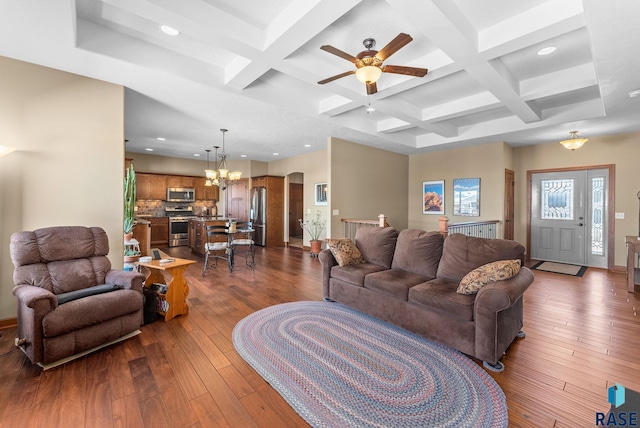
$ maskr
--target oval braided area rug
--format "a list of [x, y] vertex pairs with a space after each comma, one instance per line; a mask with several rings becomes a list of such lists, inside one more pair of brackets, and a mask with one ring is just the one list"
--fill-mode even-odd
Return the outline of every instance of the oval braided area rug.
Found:
[[293, 302], [268, 307], [243, 318], [233, 329], [233, 343], [239, 354], [269, 383], [277, 390], [302, 418], [315, 427], [365, 426], [370, 427], [507, 427], [508, 417], [505, 397], [499, 386], [481, 367], [456, 350], [429, 340], [340, 304], [329, 302]]

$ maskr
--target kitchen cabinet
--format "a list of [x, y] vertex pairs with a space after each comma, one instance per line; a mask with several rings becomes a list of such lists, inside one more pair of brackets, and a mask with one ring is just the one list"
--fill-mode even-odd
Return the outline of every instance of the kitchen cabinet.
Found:
[[166, 198], [167, 180], [167, 176], [165, 175], [142, 173], [136, 173], [136, 200], [163, 200]]
[[151, 231], [150, 246], [168, 246], [169, 238], [169, 226], [168, 217], [155, 217], [149, 219], [151, 226]]
[[194, 177], [190, 176], [184, 176], [168, 175], [167, 180], [166, 187], [171, 188], [194, 188]]
[[[206, 230], [206, 226], [213, 225], [225, 225], [228, 219], [217, 219], [215, 220], [211, 218], [198, 218], [189, 220], [188, 237], [189, 235], [189, 246], [193, 252], [203, 256], [205, 255], [205, 244], [207, 241]], [[220, 241], [222, 238], [218, 238]]]
[[218, 201], [219, 197], [219, 190], [218, 186], [205, 186], [206, 181], [206, 177], [195, 177], [193, 178], [195, 193], [195, 197], [196, 201]]
[[263, 187], [267, 188], [266, 195], [266, 247], [284, 247], [284, 177], [278, 176], [261, 176], [259, 177], [252, 177], [252, 188]]

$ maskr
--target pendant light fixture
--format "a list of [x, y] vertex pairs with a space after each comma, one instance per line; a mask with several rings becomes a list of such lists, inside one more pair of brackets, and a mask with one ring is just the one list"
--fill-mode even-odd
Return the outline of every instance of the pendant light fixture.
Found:
[[216, 175], [216, 171], [210, 169], [209, 160], [209, 154], [211, 150], [210, 149], [206, 149], [207, 155], [207, 168], [205, 169], [205, 173], [206, 179], [205, 186], [209, 187], [213, 186], [213, 179], [214, 181]]
[[581, 147], [589, 140], [578, 136], [578, 131], [570, 131], [570, 138], [566, 140], [558, 142], [567, 149], [572, 151]]
[[[215, 170], [209, 169], [209, 164], [207, 164], [207, 169], [205, 172], [207, 179], [207, 185], [217, 185], [223, 190], [230, 186], [235, 182], [241, 178], [242, 172], [236, 171], [231, 172], [227, 164], [228, 155], [225, 150], [225, 133], [229, 131], [226, 129], [219, 129], [222, 133], [223, 146], [222, 147], [222, 153], [218, 156], [218, 150], [219, 146], [214, 146], [215, 150], [215, 158], [220, 160]], [[210, 151], [211, 150], [207, 150], [207, 156]]]

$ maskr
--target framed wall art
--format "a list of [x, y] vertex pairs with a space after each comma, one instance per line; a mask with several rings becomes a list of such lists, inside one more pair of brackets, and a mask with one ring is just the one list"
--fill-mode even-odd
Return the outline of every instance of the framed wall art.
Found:
[[454, 185], [453, 201], [454, 207], [454, 215], [467, 216], [480, 216], [480, 178], [466, 178], [462, 179], [454, 179], [453, 183]]
[[327, 204], [327, 183], [316, 183], [315, 186], [315, 190], [314, 194], [315, 200], [315, 205], [318, 206], [326, 206]]
[[437, 181], [426, 181], [422, 183], [423, 193], [423, 214], [444, 214], [444, 180], [439, 180]]

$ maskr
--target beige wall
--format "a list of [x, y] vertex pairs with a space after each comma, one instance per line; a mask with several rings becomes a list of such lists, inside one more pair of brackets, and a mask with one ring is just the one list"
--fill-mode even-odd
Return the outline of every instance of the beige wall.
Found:
[[[502, 142], [409, 156], [409, 192], [408, 211], [409, 227], [430, 231], [439, 230], [439, 221], [440, 215], [423, 214], [422, 199], [422, 181], [445, 180], [445, 215], [449, 220], [449, 224], [464, 222], [498, 220], [502, 222], [504, 215], [504, 168], [512, 169], [513, 158], [512, 147]], [[457, 178], [480, 178], [480, 217], [453, 216], [453, 180]], [[498, 235], [502, 236], [502, 228], [498, 227]]]
[[123, 242], [122, 238], [123, 216], [124, 92], [123, 87], [35, 65], [0, 57], [2, 76], [0, 83], [0, 144], [17, 148], [15, 152], [0, 158], [0, 241], [0, 319], [16, 317], [15, 301], [11, 292], [13, 268], [9, 253], [10, 236], [13, 232], [60, 225], [102, 226], [106, 231], [110, 241], [110, 258], [114, 268], [122, 268]]
[[[330, 173], [328, 198], [331, 215], [331, 227], [329, 236], [338, 238], [345, 236], [340, 218], [361, 219], [377, 219], [379, 214], [385, 214], [391, 226], [399, 230], [407, 227], [409, 156], [370, 147], [331, 137], [328, 142]], [[334, 210], [338, 210], [339, 214], [333, 215]]]
[[[322, 217], [328, 220], [328, 206], [315, 206], [314, 197], [314, 183], [327, 182], [328, 172], [328, 159], [326, 150], [321, 150], [285, 159], [270, 162], [268, 165], [268, 175], [281, 176], [285, 176], [285, 206], [284, 227], [285, 235], [284, 240], [288, 243], [289, 202], [288, 186], [290, 178], [294, 182], [299, 183], [301, 173], [304, 192], [304, 199], [303, 204], [305, 213], [315, 217], [317, 211], [320, 211]], [[304, 245], [309, 245], [309, 235], [305, 233], [303, 239]], [[327, 235], [328, 231], [326, 229], [320, 239], [324, 239]]]
[[614, 207], [609, 207], [615, 212], [624, 213], [625, 218], [615, 220], [615, 266], [626, 266], [626, 258], [625, 235], [638, 235], [639, 201], [637, 195], [640, 190], [640, 169], [637, 164], [640, 157], [640, 132], [599, 137], [593, 137], [580, 149], [573, 151], [566, 150], [557, 143], [529, 146], [514, 149], [516, 177], [516, 223], [515, 238], [520, 242], [525, 242], [527, 210], [527, 188], [526, 177], [527, 171], [562, 168], [593, 166], [615, 164], [615, 178], [615, 198]]
[[[127, 152], [125, 156], [133, 161], [135, 171], [139, 172], [174, 175], [200, 176], [204, 177], [204, 172], [207, 165], [206, 156], [195, 157], [190, 159]], [[245, 178], [251, 177], [251, 161], [239, 159], [241, 160], [227, 160], [230, 170], [242, 172], [242, 177]], [[213, 155], [211, 155], [209, 165], [214, 169]]]

